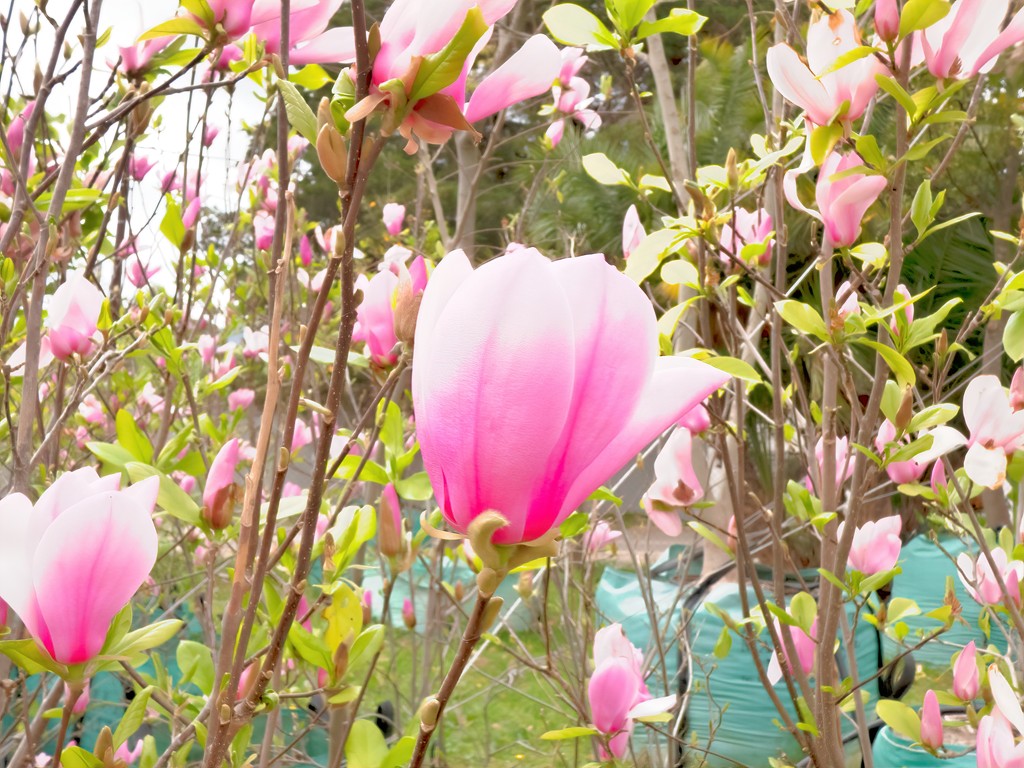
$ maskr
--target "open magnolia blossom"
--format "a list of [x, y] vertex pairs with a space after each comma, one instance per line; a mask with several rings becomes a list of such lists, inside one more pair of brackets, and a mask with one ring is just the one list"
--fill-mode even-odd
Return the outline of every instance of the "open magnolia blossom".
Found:
[[1005, 481], [1008, 455], [1024, 445], [1024, 410], [1013, 410], [1009, 396], [997, 377], [992, 375], [981, 375], [972, 379], [964, 394], [962, 411], [964, 419], [969, 430], [968, 449], [964, 462], [964, 469], [970, 479], [979, 485], [991, 488], [1001, 487]]
[[797, 662], [804, 674], [810, 674], [813, 670], [816, 645], [817, 619], [811, 625], [809, 634], [799, 627], [787, 625], [780, 625], [775, 617], [771, 615], [770, 620], [775, 627], [782, 645], [783, 653], [781, 662], [777, 651], [773, 651], [766, 673], [770, 684], [775, 685], [781, 681], [785, 670], [790, 670], [790, 662], [789, 653], [783, 633], [788, 634], [791, 640], [797, 656]]
[[0, 499], [0, 597], [16, 612], [33, 638], [57, 662], [74, 665], [89, 661], [100, 652], [113, 619], [148, 577], [157, 555], [157, 533], [151, 517], [159, 487], [158, 477], [151, 477], [120, 491], [120, 474], [101, 477], [90, 467], [63, 474], [33, 503], [19, 492]]
[[807, 64], [788, 44], [782, 43], [771, 47], [767, 54], [767, 70], [772, 83], [787, 100], [804, 109], [808, 120], [816, 125], [826, 125], [836, 118], [848, 123], [861, 117], [879, 87], [875, 77], [888, 71], [874, 56], [860, 57], [836, 69], [836, 61], [862, 45], [856, 19], [848, 10], [840, 10], [831, 15], [823, 14], [809, 25], [807, 35]]
[[1024, 764], [1024, 744], [1019, 741], [1024, 732], [1024, 716], [1018, 696], [1002, 674], [997, 665], [993, 664], [988, 667], [988, 679], [994, 705], [990, 714], [981, 718], [977, 728], [977, 744], [976, 748], [978, 768], [1021, 768]]
[[[891, 462], [885, 465], [886, 474], [897, 485], [911, 483], [920, 480], [929, 465], [944, 456], [967, 443], [967, 439], [957, 429], [942, 425], [919, 433], [918, 438], [930, 436], [932, 440], [931, 446], [905, 461]], [[875, 442], [875, 446], [880, 455], [884, 455], [888, 446], [892, 445], [894, 450], [907, 441], [907, 437], [896, 444], [896, 427], [886, 418], [879, 429]]]
[[1018, 11], [1004, 29], [1003, 22], [1010, 8], [1010, 0], [957, 0], [949, 13], [917, 34], [914, 41], [916, 56], [924, 59], [931, 74], [939, 78], [966, 78], [991, 70], [998, 56], [1012, 46], [1024, 40], [1024, 9]]
[[602, 746], [600, 750], [603, 759], [613, 756], [619, 758], [625, 755], [635, 719], [657, 715], [669, 711], [676, 705], [676, 695], [652, 698], [644, 681], [642, 653], [627, 639], [620, 624], [613, 624], [600, 630], [595, 634], [593, 651], [595, 668], [588, 686], [588, 694], [593, 726], [608, 739], [608, 751]]
[[492, 537], [495, 544], [516, 544], [536, 540], [561, 523], [592, 492], [670, 425], [728, 381], [729, 375], [688, 357], [659, 357], [654, 307], [638, 285], [606, 262], [600, 253], [552, 262], [534, 249], [520, 249], [473, 269], [462, 251], [451, 252], [436, 268], [424, 294], [415, 337], [412, 385], [414, 410], [423, 459], [441, 509], [449, 523], [461, 533], [482, 513], [495, 510], [509, 522]]
[[654, 461], [655, 480], [643, 498], [643, 505], [652, 523], [669, 536], [677, 536], [683, 531], [677, 508], [691, 505], [703, 498], [704, 492], [694, 470], [692, 462], [692, 433], [687, 429], [677, 425]]
[[957, 559], [958, 576], [971, 596], [979, 603], [989, 605], [997, 605], [1003, 602], [1004, 594], [996, 576], [997, 572], [1005, 585], [1010, 600], [1019, 606], [1021, 602], [1020, 583], [1024, 575], [1024, 562], [1009, 559], [1006, 553], [1001, 547], [992, 548], [991, 555], [995, 568], [994, 571], [987, 558], [982, 552], [976, 558], [966, 553], [961, 553]]
[[[902, 545], [900, 534], [902, 523], [900, 515], [892, 515], [877, 521], [869, 521], [858, 527], [855, 531], [848, 561], [850, 567], [866, 575], [871, 575], [893, 569], [898, 561]], [[846, 524], [844, 520], [838, 527], [837, 538], [841, 538]]]
[[[854, 469], [853, 464], [853, 457], [849, 455], [848, 438], [844, 436], [835, 439], [835, 462], [834, 479], [836, 487], [840, 487], [852, 477]], [[813, 493], [822, 493], [823, 472], [825, 459], [823, 438], [819, 438], [815, 447], [815, 462], [810, 467], [810, 471], [804, 480], [805, 487]]]
[[[395, 0], [380, 23], [380, 48], [373, 62], [371, 94], [347, 112], [348, 121], [359, 120], [383, 103], [400, 110], [401, 120], [398, 130], [407, 140], [406, 152], [413, 153], [420, 143], [444, 143], [457, 130], [472, 130], [470, 124], [548, 90], [562, 68], [559, 50], [546, 36], [536, 35], [530, 38], [507, 60], [480, 82], [467, 101], [467, 82], [477, 56], [490, 38], [494, 24], [506, 16], [516, 4], [516, 0], [442, 0], [428, 4], [417, 0]], [[426, 76], [421, 70], [424, 59], [442, 50], [457, 35], [469, 35], [475, 42], [459, 73], [451, 77]], [[343, 46], [336, 60], [345, 62], [354, 60], [354, 55], [345, 55]]]
[[745, 247], [750, 246], [751, 258], [762, 267], [768, 265], [771, 260], [771, 252], [774, 242], [774, 225], [770, 214], [762, 208], [751, 211], [737, 207], [728, 221], [722, 225], [720, 237], [720, 257], [727, 264], [743, 256]]

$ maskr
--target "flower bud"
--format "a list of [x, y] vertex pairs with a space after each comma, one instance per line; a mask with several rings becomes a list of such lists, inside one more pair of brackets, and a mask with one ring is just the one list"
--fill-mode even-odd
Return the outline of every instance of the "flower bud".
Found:
[[394, 558], [402, 554], [405, 543], [403, 533], [402, 517], [400, 503], [394, 485], [388, 482], [381, 495], [378, 518], [378, 531], [379, 551], [383, 557]]
[[347, 153], [344, 141], [341, 135], [333, 125], [324, 125], [318, 132], [316, 144], [318, 158], [322, 167], [330, 179], [339, 184], [344, 183], [347, 173]]
[[526, 600], [530, 599], [534, 593], [533, 572], [525, 571], [521, 573], [515, 588], [521, 599]]
[[335, 650], [332, 656], [333, 668], [333, 679], [337, 681], [342, 679], [347, 671], [349, 663], [349, 643], [346, 641], [342, 641]]
[[894, 425], [901, 433], [906, 431], [911, 422], [913, 414], [913, 395], [912, 388], [908, 387], [904, 392], [901, 404], [896, 415], [896, 419]]
[[408, 630], [413, 630], [416, 626], [416, 617], [412, 601], [408, 597], [403, 601], [402, 614], [403, 622]]
[[874, 19], [876, 31], [881, 39], [886, 42], [891, 42], [895, 41], [899, 33], [900, 13], [897, 0], [876, 0], [875, 7], [875, 15]]
[[415, 335], [416, 325], [423, 294], [422, 290], [414, 292], [412, 282], [407, 276], [403, 276], [396, 290], [394, 312], [394, 329], [396, 338], [408, 346], [412, 345]]

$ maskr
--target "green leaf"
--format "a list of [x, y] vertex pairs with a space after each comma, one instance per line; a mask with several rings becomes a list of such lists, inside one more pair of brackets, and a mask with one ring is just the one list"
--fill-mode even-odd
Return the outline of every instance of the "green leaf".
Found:
[[[360, 480], [386, 485], [391, 480], [382, 466], [371, 460], [367, 460], [359, 475]], [[365, 457], [350, 454], [344, 458], [339, 469], [340, 476], [345, 479], [351, 479]]]
[[811, 628], [817, 614], [817, 606], [813, 597], [808, 592], [800, 592], [791, 599], [789, 610], [790, 614], [801, 629], [810, 634]]
[[311, 64], [290, 75], [289, 81], [301, 87], [311, 91], [317, 90], [328, 84], [333, 82], [333, 78], [318, 64]]
[[124, 469], [134, 483], [152, 476], [159, 476], [159, 487], [157, 497], [157, 504], [168, 513], [184, 522], [194, 525], [200, 523], [201, 511], [198, 505], [172, 478], [147, 464], [133, 461], [125, 464]]
[[930, 180], [926, 178], [920, 185], [914, 197], [911, 207], [911, 218], [919, 234], [923, 234], [934, 219], [932, 212], [932, 207], [933, 199]]
[[814, 336], [820, 340], [826, 341], [830, 338], [824, 321], [819, 313], [809, 305], [795, 300], [783, 300], [775, 303], [776, 309], [782, 318], [791, 326], [802, 333]]
[[54, 660], [37, 646], [34, 640], [30, 639], [8, 640], [0, 641], [0, 653], [8, 657], [15, 665], [24, 670], [27, 674], [32, 675], [48, 671], [64, 676], [67, 671], [65, 667]]
[[360, 719], [352, 723], [351, 729], [345, 745], [345, 754], [349, 768], [380, 768], [388, 753], [388, 749], [383, 735], [378, 727], [368, 720]]
[[149, 440], [139, 429], [133, 416], [127, 410], [121, 409], [116, 413], [116, 430], [118, 443], [140, 461], [146, 463], [151, 462], [153, 457], [153, 447]]
[[623, 499], [615, 495], [605, 486], [601, 486], [590, 494], [587, 498], [588, 500], [609, 502], [617, 506], [621, 506]]
[[284, 103], [289, 122], [306, 140], [315, 145], [317, 138], [317, 121], [314, 113], [294, 85], [286, 80], [278, 80], [276, 84]]
[[467, 58], [478, 41], [487, 31], [488, 27], [481, 10], [477, 5], [468, 11], [464, 20], [455, 36], [439, 51], [423, 58], [409, 93], [409, 103], [413, 104], [438, 92], [455, 82], [463, 70]]
[[959, 407], [953, 404], [941, 403], [926, 408], [913, 416], [907, 429], [908, 432], [917, 432], [947, 423], [959, 413]]
[[654, 34], [665, 33], [671, 33], [686, 36], [691, 36], [697, 33], [703, 26], [708, 18], [693, 11], [681, 8], [676, 8], [671, 10], [667, 17], [651, 22], [644, 21], [640, 24], [634, 39], [640, 40]]
[[714, 656], [719, 659], [725, 659], [731, 650], [732, 644], [732, 634], [728, 627], [723, 626], [721, 630], [718, 638], [712, 650]]
[[876, 712], [878, 717], [897, 733], [913, 742], [920, 742], [921, 732], [921, 723], [918, 714], [909, 706], [899, 701], [884, 699], [876, 702]]
[[665, 283], [675, 285], [697, 285], [699, 281], [699, 275], [695, 265], [685, 258], [680, 258], [671, 260], [663, 265], [660, 274], [661, 280]]
[[384, 625], [374, 624], [364, 629], [355, 640], [349, 654], [350, 670], [357, 670], [361, 663], [367, 663], [381, 648], [385, 639]]
[[723, 356], [721, 357], [710, 357], [701, 361], [734, 377], [739, 378], [752, 383], [759, 383], [763, 380], [760, 374], [749, 364], [742, 360], [736, 358]]
[[392, 400], [388, 400], [385, 408], [383, 399], [377, 409], [377, 421], [381, 423], [380, 440], [392, 456], [398, 456], [404, 452], [404, 436], [402, 415], [400, 407]]
[[1016, 311], [1009, 318], [1004, 329], [1003, 338], [1003, 344], [1006, 354], [1016, 363], [1024, 359], [1024, 311]]
[[900, 104], [901, 104], [909, 115], [913, 115], [917, 109], [914, 101], [910, 94], [897, 83], [892, 77], [885, 74], [876, 74], [875, 79], [881, 88], [888, 93]]
[[944, 18], [950, 12], [951, 6], [947, 0], [907, 0], [900, 17], [899, 36], [902, 38], [916, 31], [924, 29]]
[[119, 445], [93, 441], [86, 444], [86, 448], [103, 462], [119, 470], [123, 470], [126, 464], [136, 461], [136, 457], [124, 448]]
[[395, 488], [399, 496], [410, 501], [425, 501], [429, 499], [433, 496], [433, 491], [428, 474], [424, 470], [400, 479], [395, 482]]
[[624, 35], [628, 35], [643, 19], [648, 10], [654, 5], [654, 0], [606, 0], [605, 5], [610, 15]]
[[175, 199], [169, 195], [165, 196], [166, 204], [166, 210], [160, 225], [160, 231], [176, 248], [180, 249], [184, 241], [186, 232], [182, 217], [181, 207]]
[[582, 157], [582, 164], [585, 172], [602, 185], [620, 185], [632, 187], [633, 183], [630, 174], [619, 167], [603, 153], [592, 153]]
[[592, 51], [616, 49], [620, 47], [619, 43], [611, 32], [593, 13], [576, 4], [567, 3], [554, 6], [543, 14], [542, 19], [552, 37], [563, 44], [573, 46], [583, 46]]
[[174, 36], [190, 34], [200, 37], [204, 36], [205, 30], [197, 21], [188, 17], [176, 17], [157, 25], [143, 33], [139, 38], [139, 42], [165, 36]]
[[103, 768], [104, 763], [90, 752], [76, 745], [63, 748], [61, 755], [61, 765], [65, 768]]
[[696, 521], [690, 521], [687, 523], [690, 528], [704, 538], [709, 542], [727, 554], [732, 555], [732, 550], [721, 538], [718, 534], [713, 531], [703, 524]]
[[401, 768], [409, 763], [415, 747], [416, 739], [410, 736], [405, 736], [397, 741], [391, 748], [381, 764], [381, 768]]
[[577, 726], [548, 731], [540, 735], [541, 740], [555, 741], [577, 739], [592, 736], [599, 732], [594, 728], [588, 727]]
[[857, 343], [874, 349], [885, 361], [897, 378], [897, 382], [901, 387], [914, 386], [916, 382], [916, 377], [913, 367], [901, 354], [891, 347], [873, 340], [861, 339]]
[[181, 628], [184, 624], [179, 620], [163, 620], [128, 633], [112, 648], [104, 650], [104, 655], [131, 659], [146, 651], [159, 646], [173, 637]]
[[637, 283], [641, 283], [656, 270], [663, 259], [671, 252], [678, 237], [678, 232], [670, 229], [655, 230], [646, 236], [632, 253], [625, 266], [625, 274]]
[[188, 640], [183, 640], [178, 645], [176, 652], [176, 659], [178, 666], [182, 673], [182, 677], [178, 684], [183, 685], [187, 682], [192, 682], [203, 693], [208, 696], [213, 692], [215, 672], [212, 650], [204, 644]]
[[136, 733], [144, 721], [149, 701], [153, 690], [153, 686], [148, 686], [137, 693], [129, 704], [113, 735], [113, 742], [115, 749], [122, 744], [131, 736]]

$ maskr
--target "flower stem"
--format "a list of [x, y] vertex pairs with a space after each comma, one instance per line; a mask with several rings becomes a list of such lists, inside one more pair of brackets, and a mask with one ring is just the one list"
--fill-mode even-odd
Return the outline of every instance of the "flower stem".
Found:
[[74, 708], [84, 688], [83, 683], [69, 683], [67, 692], [63, 708], [61, 721], [56, 744], [51, 764], [51, 768], [58, 768], [61, 764], [62, 755], [66, 739], [67, 731]]
[[432, 736], [443, 715], [445, 707], [461, 677], [484, 629], [483, 622], [487, 607], [493, 596], [479, 593], [455, 657], [433, 702], [436, 702], [436, 709], [421, 721], [420, 730], [409, 768], [421, 768]]

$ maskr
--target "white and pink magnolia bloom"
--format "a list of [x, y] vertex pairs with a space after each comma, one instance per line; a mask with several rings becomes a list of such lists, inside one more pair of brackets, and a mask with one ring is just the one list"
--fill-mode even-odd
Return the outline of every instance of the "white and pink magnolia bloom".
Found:
[[816, 643], [817, 619], [812, 623], [809, 634], [799, 627], [787, 625], [781, 625], [775, 617], [771, 615], [770, 620], [775, 627], [783, 647], [783, 658], [781, 663], [777, 652], [773, 652], [766, 672], [769, 683], [774, 686], [783, 678], [783, 669], [790, 670], [790, 659], [783, 634], [787, 634], [791, 638], [800, 668], [805, 675], [813, 672]]
[[382, 218], [386, 229], [389, 234], [393, 236], [400, 234], [403, 228], [406, 211], [406, 206], [393, 202], [389, 202], [382, 207]]
[[151, 477], [121, 491], [119, 474], [101, 477], [90, 467], [63, 474], [34, 503], [18, 492], [0, 500], [0, 598], [16, 612], [35, 641], [57, 662], [76, 665], [89, 661], [100, 652], [113, 619], [149, 575], [157, 557], [157, 533], [151, 516], [159, 487], [158, 477]]
[[149, 279], [157, 274], [160, 270], [159, 265], [143, 265], [140, 258], [135, 254], [127, 259], [126, 267], [126, 271], [128, 279], [136, 288], [144, 288], [148, 283]]
[[[898, 561], [902, 544], [900, 537], [902, 522], [899, 515], [892, 515], [876, 521], [869, 521], [858, 527], [855, 532], [848, 558], [848, 563], [850, 567], [866, 575], [871, 575], [893, 569]], [[844, 520], [838, 527], [837, 536], [841, 538], [846, 524]]]
[[75, 271], [68, 274], [65, 282], [58, 287], [52, 297], [45, 322], [51, 350], [54, 357], [63, 361], [75, 354], [86, 356], [92, 351], [99, 318], [104, 302], [103, 294], [80, 272]]
[[589, 107], [593, 99], [590, 96], [590, 83], [576, 75], [588, 60], [580, 48], [566, 48], [561, 51], [562, 62], [557, 82], [552, 88], [552, 94], [555, 110], [566, 117], [560, 117], [551, 123], [545, 134], [552, 147], [556, 147], [563, 137], [566, 119], [574, 119], [580, 122], [586, 130], [597, 130], [602, 123], [600, 115]]
[[[854, 470], [852, 460], [849, 456], [848, 437], [836, 437], [835, 446], [835, 470], [834, 474], [835, 484], [838, 488], [851, 478]], [[819, 438], [815, 447], [815, 464], [811, 465], [809, 474], [805, 478], [804, 483], [809, 491], [820, 493], [823, 476], [824, 458], [824, 447], [823, 438]]]
[[632, 254], [640, 244], [646, 237], [646, 232], [638, 214], [635, 203], [628, 208], [623, 220], [622, 235], [622, 246], [624, 258], [628, 260]]
[[202, 517], [213, 529], [219, 530], [228, 526], [233, 518], [236, 492], [235, 474], [237, 466], [240, 461], [239, 442], [238, 438], [232, 438], [222, 446], [211, 463], [203, 493], [203, 502]]
[[729, 380], [729, 376], [692, 358], [658, 356], [656, 319], [650, 301], [636, 283], [608, 264], [600, 253], [552, 262], [534, 249], [521, 249], [497, 258], [474, 270], [463, 252], [449, 253], [434, 271], [422, 298], [415, 337], [412, 387], [415, 417], [424, 462], [446, 520], [463, 534], [475, 517], [488, 510], [498, 510], [510, 523], [493, 535], [496, 545], [534, 541], [562, 522], [586, 497], [673, 423]]
[[[685, 427], [676, 427], [654, 461], [654, 480], [643, 499], [643, 505], [651, 522], [670, 536], [679, 536], [682, 526], [677, 508], [695, 504], [703, 498], [703, 489], [693, 469], [693, 435]], [[654, 505], [669, 506], [670, 510], [659, 509]]]
[[588, 685], [588, 696], [593, 726], [607, 739], [608, 751], [601, 747], [602, 760], [612, 756], [620, 758], [625, 755], [636, 718], [653, 716], [670, 711], [676, 704], [676, 695], [652, 699], [644, 681], [642, 653], [627, 639], [620, 624], [613, 624], [600, 630], [595, 634], [593, 653], [595, 668]]
[[745, 246], [757, 246], [751, 256], [761, 267], [770, 264], [774, 239], [774, 223], [769, 213], [762, 208], [751, 211], [737, 207], [728, 221], [723, 224], [719, 240], [719, 255], [724, 263], [731, 264], [733, 260], [741, 257]]
[[586, 550], [592, 555], [604, 547], [609, 545], [622, 536], [622, 532], [613, 530], [607, 522], [603, 521], [599, 521], [584, 537]]
[[[371, 82], [371, 94], [349, 111], [347, 118], [355, 120], [368, 114], [381, 104], [392, 102], [392, 94], [380, 88], [389, 81], [402, 80], [407, 95], [413, 98], [398, 130], [407, 139], [406, 152], [415, 152], [419, 142], [444, 143], [457, 130], [467, 129], [467, 125], [495, 114], [509, 106], [540, 94], [549, 89], [561, 69], [561, 59], [557, 47], [544, 35], [532, 36], [507, 60], [480, 82], [467, 101], [467, 81], [477, 55], [489, 38], [493, 25], [512, 10], [516, 0], [444, 0], [438, 3], [424, 3], [419, 0], [396, 0], [384, 15], [380, 25], [381, 47], [374, 60]], [[418, 72], [418, 60], [441, 50], [454, 36], [474, 8], [478, 10], [488, 28], [466, 60], [461, 72], [451, 84], [421, 98], [410, 92]]]
[[998, 56], [1006, 50], [1024, 40], [1024, 9], [1017, 12], [1004, 29], [1002, 25], [1010, 6], [1009, 0], [957, 0], [948, 14], [916, 35], [915, 43], [933, 75], [938, 78], [968, 78], [992, 69]]
[[808, 120], [816, 125], [826, 125], [836, 118], [847, 124], [861, 117], [879, 87], [875, 77], [888, 71], [874, 56], [862, 57], [834, 70], [836, 60], [861, 46], [860, 35], [856, 20], [848, 10], [841, 10], [831, 15], [825, 14], [809, 25], [807, 35], [807, 64], [788, 44], [780, 43], [768, 49], [766, 62], [769, 76], [776, 89], [789, 101], [804, 109]]
[[972, 380], [964, 393], [962, 410], [964, 419], [969, 430], [968, 449], [964, 462], [964, 469], [970, 479], [979, 485], [990, 488], [999, 488], [1004, 484], [1007, 465], [1007, 457], [1024, 444], [1024, 410], [1016, 411], [1012, 408], [1009, 396], [997, 377], [992, 375], [980, 375]]
[[995, 605], [1003, 602], [1003, 593], [995, 574], [998, 573], [1006, 587], [1010, 599], [1017, 605], [1021, 604], [1020, 583], [1024, 575], [1024, 562], [1010, 559], [1002, 548], [997, 547], [991, 550], [992, 561], [995, 565], [995, 572], [982, 552], [975, 557], [967, 553], [961, 553], [957, 559], [958, 576], [973, 599], [983, 605]]
[[988, 667], [988, 679], [994, 704], [991, 714], [982, 717], [977, 728], [976, 752], [978, 768], [1024, 768], [1024, 743], [1019, 743], [1019, 738], [1024, 732], [1024, 711], [1022, 711], [1019, 697], [1001, 673], [997, 665], [993, 664]]
[[[331, 19], [341, 6], [344, 0], [299, 0], [292, 3], [289, 18], [289, 64], [299, 66], [315, 63], [331, 63], [341, 61], [354, 55], [353, 39], [350, 29], [342, 28], [327, 29]], [[279, 7], [277, 0], [257, 0], [254, 6], [252, 33], [264, 42], [266, 53], [277, 54], [281, 52], [281, 25], [279, 9], [276, 18], [266, 18], [270, 6]]]

